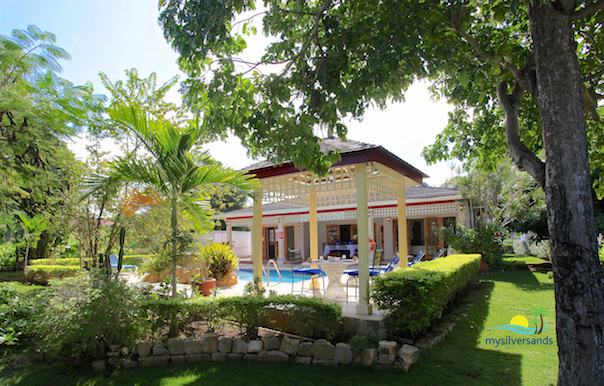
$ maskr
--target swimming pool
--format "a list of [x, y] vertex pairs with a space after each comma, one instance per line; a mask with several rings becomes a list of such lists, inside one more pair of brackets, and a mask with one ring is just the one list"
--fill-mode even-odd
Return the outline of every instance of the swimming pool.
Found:
[[[301, 282], [303, 279], [308, 280], [310, 279], [301, 275], [296, 275], [292, 277], [292, 273], [291, 270], [280, 270], [283, 279], [283, 283], [292, 283], [292, 279], [294, 283]], [[253, 270], [242, 269], [238, 272], [236, 272], [241, 280], [253, 281]], [[279, 276], [275, 270], [269, 270], [270, 279], [270, 283], [279, 283], [280, 281]], [[266, 277], [263, 273], [263, 282], [266, 282]]]

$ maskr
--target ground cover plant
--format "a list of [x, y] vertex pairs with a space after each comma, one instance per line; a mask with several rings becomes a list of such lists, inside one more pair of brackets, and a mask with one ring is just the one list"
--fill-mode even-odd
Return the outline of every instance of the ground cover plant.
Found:
[[[312, 385], [316, 384], [343, 385], [430, 385], [438, 384], [481, 385], [554, 385], [557, 380], [557, 348], [556, 344], [553, 285], [545, 273], [528, 271], [522, 263], [526, 258], [513, 257], [504, 259], [512, 262], [504, 268], [477, 275], [477, 282], [470, 293], [448, 318], [453, 320], [452, 314], [467, 314], [466, 318], [456, 321], [457, 325], [444, 341], [423, 353], [419, 362], [413, 366], [408, 374], [392, 370], [377, 371], [368, 368], [356, 367], [323, 368], [291, 365], [264, 365], [241, 363], [211, 363], [195, 365], [170, 366], [115, 373], [108, 377], [95, 374], [88, 367], [80, 368], [64, 363], [46, 363], [34, 361], [26, 364], [17, 371], [14, 363], [19, 356], [5, 354], [0, 366], [0, 384], [17, 385], [59, 384], [64, 385], [216, 385]], [[533, 309], [544, 307], [548, 312], [545, 318], [549, 328], [543, 333], [554, 341], [553, 345], [530, 346], [504, 345], [495, 346], [485, 343], [487, 338], [500, 338], [509, 333], [493, 328], [508, 323], [513, 316], [522, 315], [529, 317]], [[474, 305], [468, 309], [464, 305], [469, 302]]]

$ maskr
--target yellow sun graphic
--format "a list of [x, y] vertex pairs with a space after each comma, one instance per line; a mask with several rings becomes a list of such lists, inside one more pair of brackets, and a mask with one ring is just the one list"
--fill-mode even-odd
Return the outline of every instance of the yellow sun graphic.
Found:
[[524, 327], [528, 327], [528, 322], [527, 318], [521, 315], [517, 315], [512, 318], [510, 322], [511, 325], [515, 325]]

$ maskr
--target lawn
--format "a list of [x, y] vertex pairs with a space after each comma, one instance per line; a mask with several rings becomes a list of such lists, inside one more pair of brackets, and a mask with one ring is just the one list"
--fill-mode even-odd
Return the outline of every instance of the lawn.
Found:
[[[19, 371], [6, 371], [0, 367], [0, 384], [31, 385], [49, 384], [72, 385], [245, 385], [371, 385], [503, 385], [548, 385], [557, 383], [557, 351], [554, 321], [554, 305], [553, 284], [547, 278], [547, 274], [516, 268], [511, 263], [507, 270], [493, 270], [477, 276], [478, 281], [466, 298], [453, 312], [467, 314], [466, 318], [461, 319], [446, 340], [423, 353], [419, 362], [413, 366], [408, 374], [394, 370], [375, 370], [370, 368], [350, 367], [327, 368], [290, 365], [266, 365], [239, 363], [209, 364], [174, 366], [138, 370], [101, 376], [95, 374], [90, 370], [73, 368], [68, 364], [58, 363], [53, 365], [27, 364]], [[533, 309], [544, 308], [547, 314], [544, 319], [548, 326], [541, 335], [523, 335], [506, 330], [492, 329], [509, 323], [514, 316], [523, 315], [531, 322]], [[502, 339], [508, 336], [513, 339], [531, 337], [547, 337], [553, 341], [553, 345], [500, 345], [496, 347], [485, 340], [492, 338]], [[517, 268], [523, 259], [515, 259]], [[468, 303], [473, 303], [472, 307], [466, 310]]]

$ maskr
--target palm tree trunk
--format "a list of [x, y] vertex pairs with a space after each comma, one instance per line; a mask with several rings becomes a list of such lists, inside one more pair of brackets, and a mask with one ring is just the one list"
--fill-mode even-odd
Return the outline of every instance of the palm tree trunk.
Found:
[[30, 243], [28, 239], [26, 247], [26, 252], [24, 258], [23, 278], [23, 282], [24, 284], [27, 282], [26, 273], [27, 266], [28, 260], [29, 247]]
[[171, 218], [172, 234], [172, 260], [173, 264], [172, 269], [172, 297], [176, 299], [177, 293], [177, 242], [178, 228], [177, 230], [178, 222], [178, 215], [176, 195], [174, 193], [172, 200], [172, 214]]

